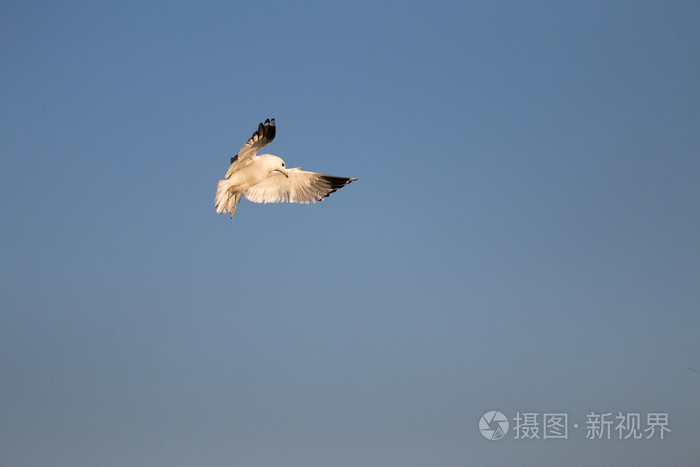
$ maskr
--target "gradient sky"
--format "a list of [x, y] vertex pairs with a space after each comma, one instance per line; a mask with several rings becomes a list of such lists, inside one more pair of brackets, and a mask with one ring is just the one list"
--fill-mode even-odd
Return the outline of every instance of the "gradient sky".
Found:
[[[440, 466], [563, 465], [696, 466], [700, 448], [700, 4], [691, 1], [515, 2], [0, 2], [0, 216], [0, 463], [4, 466]], [[234, 219], [214, 214], [214, 190], [233, 156], [262, 120], [275, 117], [278, 137], [268, 149], [294, 167], [360, 179], [317, 205], [258, 205], [242, 200]], [[501, 410], [512, 420], [517, 412], [562, 412], [581, 427], [562, 440], [485, 440], [478, 431], [479, 417], [489, 410]], [[668, 413], [670, 432], [664, 440], [586, 440], [584, 425], [589, 412]]]

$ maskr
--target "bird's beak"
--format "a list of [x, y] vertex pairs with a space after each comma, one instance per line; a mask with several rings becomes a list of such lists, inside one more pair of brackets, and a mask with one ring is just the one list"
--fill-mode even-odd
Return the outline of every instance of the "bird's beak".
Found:
[[281, 169], [280, 172], [287, 178], [289, 178], [289, 175], [285, 169]]

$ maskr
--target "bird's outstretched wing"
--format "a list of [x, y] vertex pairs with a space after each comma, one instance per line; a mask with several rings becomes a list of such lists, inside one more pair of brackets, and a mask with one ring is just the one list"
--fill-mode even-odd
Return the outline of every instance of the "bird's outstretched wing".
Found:
[[248, 200], [258, 203], [281, 203], [285, 202], [306, 204], [321, 201], [339, 189], [357, 179], [348, 177], [339, 177], [326, 175], [305, 171], [300, 168], [287, 169], [288, 178], [278, 172], [274, 172], [261, 182], [242, 193]]
[[275, 119], [267, 119], [264, 123], [260, 123], [257, 129], [246, 143], [240, 150], [238, 155], [231, 159], [231, 165], [224, 177], [229, 178], [231, 174], [240, 168], [244, 167], [249, 164], [260, 149], [273, 141], [276, 133]]

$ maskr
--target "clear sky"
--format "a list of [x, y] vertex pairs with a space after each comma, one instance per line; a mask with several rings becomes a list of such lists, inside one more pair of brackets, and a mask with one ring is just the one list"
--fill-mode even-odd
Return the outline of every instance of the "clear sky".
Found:
[[[0, 464], [4, 466], [440, 466], [563, 465], [696, 466], [700, 450], [700, 4], [691, 1], [485, 2], [36, 2], [0, 2], [0, 373]], [[243, 200], [233, 220], [214, 214], [214, 192], [232, 157], [262, 120], [275, 117], [278, 137], [267, 149], [294, 167], [360, 179], [317, 205], [259, 205]], [[586, 439], [589, 413], [639, 413], [645, 429], [648, 414], [666, 413], [670, 430], [663, 439]], [[517, 413], [568, 413], [569, 439], [515, 439]], [[479, 433], [479, 418], [490, 409], [504, 412], [512, 425], [505, 439], [490, 442]]]

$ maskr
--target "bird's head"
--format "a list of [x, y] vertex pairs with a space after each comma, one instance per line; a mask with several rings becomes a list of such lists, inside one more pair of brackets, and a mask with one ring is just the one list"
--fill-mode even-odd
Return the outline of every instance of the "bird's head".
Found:
[[260, 162], [267, 170], [269, 175], [275, 172], [279, 172], [286, 177], [289, 178], [289, 175], [286, 169], [285, 162], [279, 157], [274, 155], [268, 154], [262, 154], [257, 156], [257, 158]]
[[289, 174], [288, 174], [286, 169], [285, 162], [280, 158], [276, 156], [274, 156], [276, 160], [275, 159], [275, 163], [273, 167], [273, 171], [279, 172], [285, 176], [285, 177], [289, 178]]

